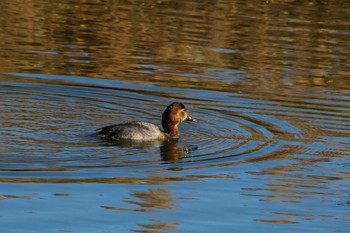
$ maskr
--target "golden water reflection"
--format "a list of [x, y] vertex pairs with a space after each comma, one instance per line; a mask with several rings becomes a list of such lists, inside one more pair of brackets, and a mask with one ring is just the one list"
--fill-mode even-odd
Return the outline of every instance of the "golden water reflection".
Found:
[[[157, 210], [165, 209], [166, 210], [173, 210], [177, 207], [175, 203], [175, 199], [176, 199], [173, 195], [171, 190], [165, 189], [149, 189], [146, 191], [135, 191], [130, 194], [134, 200], [124, 200], [123, 202], [138, 206], [137, 208], [127, 208], [112, 206], [103, 206], [101, 207], [108, 210], [121, 211], [144, 212], [156, 214], [158, 212]], [[156, 220], [154, 218], [149, 220], [149, 221], [153, 223], [139, 223], [138, 225], [144, 229], [167, 230], [173, 230], [177, 229], [180, 224], [180, 221], [168, 222], [164, 222], [164, 216]], [[142, 230], [133, 230], [139, 232], [145, 232]]]
[[[349, 62], [348, 34], [349, 22], [343, 19], [341, 13], [345, 3], [317, 4], [277, 1], [269, 1], [262, 5], [260, 1], [249, 1], [238, 1], [201, 2], [181, 1], [175, 3], [168, 1], [146, 1], [142, 4], [123, 3], [111, 1], [97, 1], [93, 4], [82, 1], [61, 3], [42, 1], [1, 1], [0, 6], [4, 10], [0, 22], [3, 29], [0, 35], [1, 73], [14, 72], [78, 75], [111, 79], [154, 82], [166, 86], [206, 89], [227, 90], [238, 87], [243, 91], [249, 91], [248, 88], [277, 89], [284, 87], [322, 86], [343, 89], [350, 86], [348, 78], [350, 74], [346, 66]], [[229, 68], [238, 72], [235, 76], [228, 74], [227, 80], [218, 80], [209, 76], [215, 76], [215, 69]], [[182, 74], [194, 74], [187, 78]], [[324, 21], [326, 11], [328, 21]], [[196, 78], [199, 73], [202, 77]]]

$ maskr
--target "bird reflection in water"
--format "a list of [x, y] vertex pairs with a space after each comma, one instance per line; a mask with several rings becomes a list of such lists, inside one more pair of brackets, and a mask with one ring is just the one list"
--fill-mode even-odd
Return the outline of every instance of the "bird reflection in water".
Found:
[[189, 145], [182, 147], [179, 146], [178, 143], [179, 145], [178, 139], [174, 139], [174, 140], [167, 141], [163, 143], [164, 144], [160, 146], [160, 154], [163, 161], [174, 161], [179, 160], [186, 157], [189, 157], [192, 152], [198, 149], [198, 147], [194, 145]]
[[106, 140], [113, 145], [124, 148], [128, 147], [131, 148], [136, 148], [145, 149], [149, 148], [158, 147], [160, 148], [160, 155], [162, 160], [165, 161], [174, 161], [182, 159], [190, 156], [190, 154], [198, 149], [198, 147], [194, 145], [190, 145], [180, 146], [179, 143], [179, 139], [174, 139], [167, 141], [157, 141], [159, 140], [144, 141], [130, 140], [121, 139], [117, 140]]

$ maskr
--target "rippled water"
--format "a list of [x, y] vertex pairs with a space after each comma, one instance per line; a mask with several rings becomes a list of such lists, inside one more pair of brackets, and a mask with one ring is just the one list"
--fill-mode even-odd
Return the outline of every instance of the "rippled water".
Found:
[[[0, 18], [0, 60], [0, 113], [1, 119], [0, 150], [0, 228], [8, 233], [17, 232], [290, 232], [348, 232], [350, 225], [349, 203], [350, 183], [350, 120], [349, 3], [341, 1], [331, 1], [326, 4], [321, 1], [300, 2], [296, 1], [237, 1], [212, 2], [184, 1], [145, 1], [141, 3], [93, 1], [64, 1], [59, 3], [42, 1], [2, 1], [0, 5], [4, 11]], [[123, 144], [103, 141], [93, 133], [97, 127], [133, 120], [144, 120], [160, 126], [160, 117], [165, 107], [173, 101], [181, 101], [199, 121], [180, 125], [181, 137], [178, 141]]]

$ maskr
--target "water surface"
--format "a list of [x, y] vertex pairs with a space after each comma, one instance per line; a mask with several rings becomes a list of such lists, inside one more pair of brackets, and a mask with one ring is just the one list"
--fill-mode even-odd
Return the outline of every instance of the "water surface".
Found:
[[[136, 3], [124, 1], [66, 1], [60, 2], [36, 1], [0, 1], [3, 12], [0, 17], [0, 96], [1, 133], [0, 138], [0, 226], [8, 233], [23, 232], [272, 232], [347, 232], [350, 226], [349, 202], [350, 184], [349, 160], [350, 152], [350, 80], [349, 53], [350, 23], [349, 4], [345, 1], [311, 1], [307, 2], [293, 1], [236, 1], [144, 1]], [[193, 117], [200, 120], [196, 123], [181, 123], [181, 137], [178, 141], [123, 144], [103, 141], [93, 133], [96, 128], [110, 124], [132, 120], [144, 120], [159, 125], [162, 112], [173, 100], [184, 103]]]

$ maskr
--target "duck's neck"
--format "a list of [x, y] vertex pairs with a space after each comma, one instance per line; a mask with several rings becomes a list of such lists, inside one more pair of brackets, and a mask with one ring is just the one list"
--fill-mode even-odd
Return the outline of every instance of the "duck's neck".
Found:
[[178, 137], [179, 132], [178, 127], [178, 125], [170, 124], [167, 124], [163, 125], [164, 132], [168, 134], [173, 138]]

